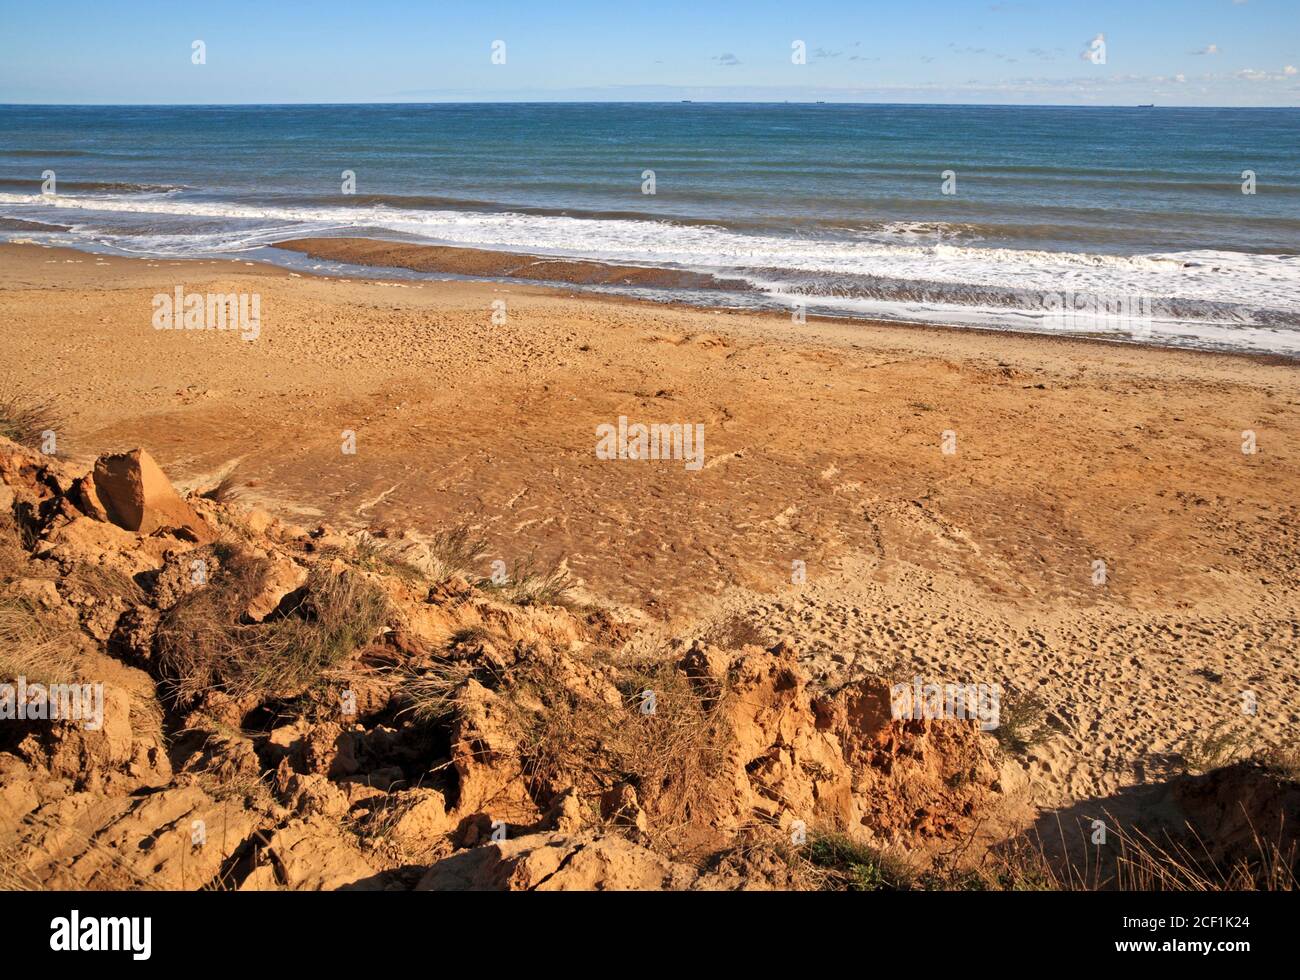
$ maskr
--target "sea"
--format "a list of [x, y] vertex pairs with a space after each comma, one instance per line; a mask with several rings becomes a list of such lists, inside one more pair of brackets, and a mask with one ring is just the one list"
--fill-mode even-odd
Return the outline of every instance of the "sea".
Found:
[[[0, 106], [0, 238], [152, 257], [240, 257], [335, 275], [375, 275], [377, 271], [322, 262], [272, 247], [291, 238], [345, 236], [501, 250], [700, 272], [728, 285], [717, 290], [603, 286], [585, 288], [712, 306], [790, 310], [792, 332], [817, 315], [1090, 336], [1122, 342], [1288, 355], [1300, 354], [1300, 109], [685, 103], [211, 106]], [[438, 275], [385, 269], [384, 274], [438, 279]]]

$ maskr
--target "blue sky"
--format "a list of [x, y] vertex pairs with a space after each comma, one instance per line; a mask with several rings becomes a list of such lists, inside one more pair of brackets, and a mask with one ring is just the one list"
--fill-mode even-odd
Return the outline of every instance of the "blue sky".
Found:
[[[188, 103], [627, 100], [805, 100], [887, 102], [1217, 105], [1300, 106], [1300, 0], [1007, 0], [1003, 2], [828, 0], [749, 0], [743, 3], [599, 0], [511, 2], [280, 0], [209, 2], [125, 0], [47, 4], [4, 0], [0, 45], [0, 103]], [[807, 64], [792, 64], [792, 42], [805, 42]], [[206, 65], [191, 64], [194, 40], [206, 44]], [[505, 64], [492, 64], [491, 45], [505, 41]], [[1105, 64], [1087, 56], [1098, 38], [1104, 42]]]

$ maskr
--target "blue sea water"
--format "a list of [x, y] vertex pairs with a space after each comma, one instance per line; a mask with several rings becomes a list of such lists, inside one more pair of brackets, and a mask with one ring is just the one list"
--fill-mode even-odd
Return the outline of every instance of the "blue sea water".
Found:
[[[555, 254], [700, 271], [748, 283], [748, 291], [710, 300], [889, 319], [1086, 333], [1204, 347], [1300, 353], [1300, 110], [642, 103], [168, 107], [0, 106], [0, 234], [149, 255], [226, 255], [238, 252], [293, 261], [265, 247], [291, 237], [346, 235]], [[1077, 314], [1101, 309], [1144, 310], [1141, 318]], [[41, 193], [43, 172], [55, 171], [55, 195]], [[66, 227], [41, 233], [13, 219]], [[343, 193], [345, 170], [355, 175], [355, 193]], [[1255, 194], [1242, 193], [1246, 171], [1254, 174]]]

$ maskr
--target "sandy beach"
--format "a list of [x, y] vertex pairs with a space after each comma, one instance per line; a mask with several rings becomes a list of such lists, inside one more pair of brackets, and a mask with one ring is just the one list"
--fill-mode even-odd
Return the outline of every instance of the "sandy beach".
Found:
[[[21, 244], [0, 246], [0, 299], [7, 314], [0, 386], [50, 400], [65, 416], [59, 454], [84, 463], [109, 450], [145, 446], [182, 489], [209, 486], [235, 466], [242, 499], [292, 523], [391, 533], [469, 523], [486, 535], [502, 562], [563, 563], [588, 597], [641, 620], [647, 633], [709, 636], [720, 630], [791, 639], [810, 673], [829, 689], [865, 671], [1003, 686], [1043, 699], [1054, 736], [1029, 751], [1024, 764], [1037, 804], [1058, 807], [1160, 779], [1187, 736], [1221, 723], [1244, 725], [1254, 749], [1286, 744], [1296, 721], [1300, 511], [1300, 388], [1293, 362], [994, 332], [950, 330], [682, 308], [540, 287], [469, 281], [338, 280], [240, 261], [129, 259]], [[260, 335], [248, 342], [234, 332], [153, 329], [153, 297], [176, 290], [260, 295]], [[703, 462], [597, 458], [597, 428], [627, 423], [703, 425]], [[1243, 693], [1254, 692], [1258, 713], [1242, 715]], [[341, 451], [345, 430], [355, 433], [355, 455]]]

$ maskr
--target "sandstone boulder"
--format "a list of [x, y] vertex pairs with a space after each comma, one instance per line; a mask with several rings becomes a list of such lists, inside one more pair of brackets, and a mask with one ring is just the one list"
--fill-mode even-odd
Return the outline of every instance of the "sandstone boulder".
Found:
[[93, 498], [111, 523], [131, 531], [147, 534], [166, 528], [187, 532], [197, 540], [208, 541], [215, 537], [213, 530], [177, 493], [159, 466], [145, 450], [137, 449], [126, 453], [101, 456], [96, 462], [93, 474]]

